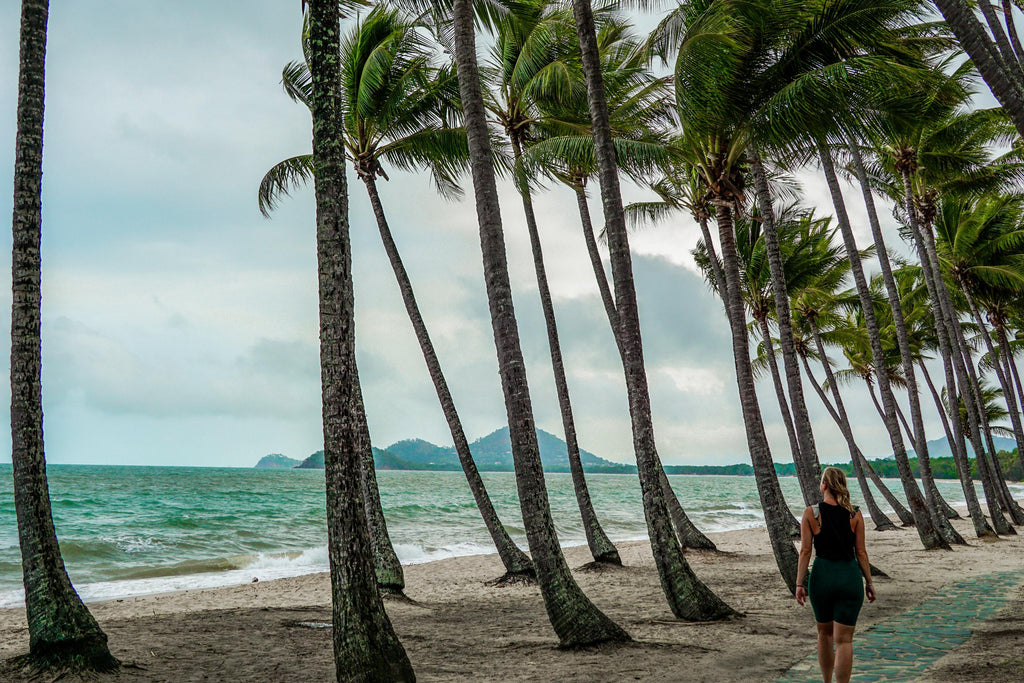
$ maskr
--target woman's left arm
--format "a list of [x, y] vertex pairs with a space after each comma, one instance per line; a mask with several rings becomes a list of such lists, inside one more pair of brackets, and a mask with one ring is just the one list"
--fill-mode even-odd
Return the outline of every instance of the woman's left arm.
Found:
[[875, 602], [876, 596], [873, 585], [868, 556], [866, 549], [865, 534], [865, 524], [863, 516], [861, 512], [857, 510], [853, 522], [855, 537], [855, 548], [858, 562], [865, 581], [865, 594], [870, 602]]

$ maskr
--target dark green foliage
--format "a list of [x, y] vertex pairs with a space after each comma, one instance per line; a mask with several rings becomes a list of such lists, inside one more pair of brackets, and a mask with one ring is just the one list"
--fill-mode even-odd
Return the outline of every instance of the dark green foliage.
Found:
[[261, 458], [254, 468], [263, 469], [289, 469], [294, 468], [301, 464], [301, 461], [279, 454], [269, 454]]

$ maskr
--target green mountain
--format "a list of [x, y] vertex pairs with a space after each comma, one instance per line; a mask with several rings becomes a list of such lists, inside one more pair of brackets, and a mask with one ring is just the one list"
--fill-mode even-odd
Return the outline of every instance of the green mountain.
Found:
[[[412, 469], [445, 470], [457, 470], [461, 469], [454, 447], [440, 447], [420, 439], [411, 439], [398, 442], [387, 447], [386, 451], [409, 463]], [[470, 450], [480, 471], [514, 471], [509, 430], [506, 426], [471, 443]], [[538, 429], [537, 433], [543, 469], [549, 472], [569, 472], [567, 449], [565, 442], [554, 435]], [[581, 459], [585, 471], [599, 473], [632, 473], [636, 471], [635, 466], [616, 463], [599, 457], [585, 450], [581, 450]]]
[[262, 458], [255, 466], [256, 468], [267, 469], [290, 469], [295, 467], [300, 464], [299, 460], [287, 457], [281, 454], [268, 454]]
[[[406, 462], [386, 451], [374, 447], [372, 448], [374, 459], [375, 468], [379, 470], [396, 470], [419, 469], [411, 466]], [[294, 466], [294, 469], [324, 469], [324, 452], [321, 450], [312, 454], [300, 463]]]

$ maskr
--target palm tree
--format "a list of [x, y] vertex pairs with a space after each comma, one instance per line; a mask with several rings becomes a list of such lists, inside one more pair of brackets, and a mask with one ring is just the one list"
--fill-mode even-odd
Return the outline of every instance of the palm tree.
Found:
[[579, 647], [604, 642], [629, 640], [628, 634], [601, 612], [581, 591], [572, 576], [560, 548], [550, 512], [511, 292], [490, 139], [476, 53], [473, 6], [469, 0], [454, 0], [452, 11], [452, 40], [466, 128], [480, 233], [484, 275], [501, 380], [508, 418], [517, 485], [526, 533], [540, 588], [550, 620], [563, 647]]
[[[898, 201], [915, 243], [931, 301], [948, 392], [955, 394], [957, 385], [961, 386], [969, 417], [969, 437], [976, 454], [984, 454], [979, 415], [972, 387], [973, 363], [964, 360], [966, 341], [939, 268], [932, 231], [936, 202], [944, 193], [988, 191], [1000, 187], [1013, 180], [1016, 171], [1013, 164], [992, 164], [989, 145], [1007, 134], [1005, 120], [998, 110], [963, 111], [961, 105], [967, 94], [963, 81], [966, 73], [961, 70], [935, 88], [912, 91], [911, 101], [919, 104], [919, 114], [914, 117], [888, 116], [881, 156], [882, 165], [896, 182], [891, 183], [889, 192]], [[953, 428], [957, 443], [954, 450], [961, 476], [976, 532], [980, 536], [991, 534], [991, 529], [971, 501], [973, 485], [969, 486], [966, 449], [958, 434], [959, 426], [954, 419]], [[992, 513], [996, 532], [1008, 533], [1008, 525], [998, 509]], [[988, 477], [989, 468], [981, 468], [983, 484]]]
[[[1001, 289], [1024, 291], [1024, 274], [1020, 267], [1024, 237], [1021, 221], [1024, 216], [1024, 199], [1016, 196], [986, 197], [975, 200], [947, 196], [938, 202], [935, 224], [941, 261], [964, 299], [990, 355], [995, 356], [995, 350], [976, 298]], [[989, 419], [985, 410], [979, 410], [978, 415], [988, 448], [988, 457], [982, 457], [990, 471], [989, 485], [997, 487], [1000, 498], [1017, 523], [1024, 522], [1024, 514], [1010, 497], [1004, 495], [1005, 484], [1001, 479], [989, 431]], [[998, 362], [993, 367], [1003, 393], [1012, 397], [1013, 387]], [[973, 384], [975, 377], [973, 362], [965, 353], [965, 363], [969, 363], [976, 405], [982, 406], [983, 391], [980, 384]], [[1020, 450], [1024, 443], [1019, 413], [1008, 410]]]
[[35, 671], [116, 671], [120, 662], [110, 654], [106, 636], [79, 597], [67, 576], [52, 519], [44, 451], [41, 383], [41, 231], [42, 153], [45, 87], [45, 61], [49, 2], [45, 0], [23, 0], [20, 30], [20, 56], [12, 232], [11, 409], [12, 457], [15, 506], [22, 563], [30, 652], [21, 662]]
[[309, 42], [313, 136], [313, 160], [317, 209], [317, 254], [319, 285], [323, 423], [329, 557], [332, 592], [333, 640], [337, 680], [415, 681], [415, 674], [385, 612], [373, 568], [373, 550], [366, 518], [361, 453], [370, 449], [355, 358], [354, 306], [342, 122], [341, 68], [339, 36], [339, 8], [337, 0], [309, 0]]
[[[655, 161], [666, 157], [660, 130], [670, 116], [667, 101], [667, 85], [664, 80], [653, 76], [647, 66], [647, 55], [633, 35], [628, 25], [613, 14], [603, 14], [597, 37], [617, 157], [620, 167], [633, 174], [649, 171]], [[586, 93], [574, 88], [557, 99], [546, 97], [539, 100], [541, 134], [529, 144], [517, 166], [523, 176], [532, 178], [548, 176], [569, 187], [575, 192], [588, 253], [616, 346], [622, 360], [624, 351], [618, 333], [618, 314], [601, 258], [590, 217], [585, 185], [597, 169]], [[671, 520], [680, 545], [685, 548], [716, 550], [714, 543], [693, 524], [683, 509], [658, 461], [656, 466]]]
[[602, 62], [594, 16], [589, 0], [574, 0], [573, 7], [587, 92], [595, 157], [600, 182], [615, 291], [615, 317], [612, 322], [623, 365], [630, 411], [633, 439], [649, 534], [655, 553], [655, 560], [672, 613], [677, 617], [701, 621], [719, 619], [736, 613], [698, 579], [686, 561], [670, 520], [666, 503], [666, 478], [657, 452], [630, 255], [618, 177], [614, 137], [602, 72]]
[[[491, 60], [485, 71], [491, 86], [485, 95], [488, 108], [508, 137], [517, 165], [521, 162], [524, 148], [534, 136], [534, 130], [544, 119], [538, 109], [538, 100], [546, 98], [558, 99], [574, 87], [574, 56], [569, 37], [571, 28], [564, 11], [543, 0], [517, 7], [507, 20], [497, 25]], [[576, 429], [538, 226], [533, 207], [530, 183], [520, 175], [518, 184], [523, 205], [545, 323], [557, 395], [561, 413], [571, 475], [590, 551], [595, 561], [621, 565], [619, 554], [601, 526], [591, 501], [581, 461]]]
[[894, 331], [902, 365], [910, 409], [913, 429], [908, 431], [908, 437], [914, 445], [926, 493], [938, 512], [952, 518], [958, 516], [940, 495], [932, 474], [919, 392], [907, 327], [902, 304], [879, 221], [872, 191], [861, 152], [857, 145], [849, 145], [848, 148], [857, 179], [860, 184], [878, 257], [882, 277], [888, 298]]
[[[994, 95], [1010, 118], [1019, 133], [1024, 136], [1024, 74], [1021, 69], [1019, 45], [1012, 56], [990, 36], [975, 15], [971, 5], [965, 0], [935, 0], [935, 4], [939, 9], [962, 46], [978, 69]], [[1016, 40], [1016, 31], [1013, 26], [1009, 3], [1005, 3], [1009, 34]], [[978, 5], [988, 9], [988, 0], [979, 0]]]
[[[478, 508], [506, 570], [506, 578], [533, 574], [530, 559], [515, 546], [496, 512], [474, 462], [459, 415], [415, 297], [415, 293], [391, 231], [377, 187], [377, 178], [387, 179], [384, 163], [403, 169], [428, 167], [441, 194], [449, 196], [456, 192], [455, 175], [466, 158], [465, 131], [450, 125], [453, 105], [457, 98], [455, 73], [429, 67], [430, 49], [417, 32], [417, 26], [397, 13], [377, 7], [355, 26], [342, 40], [342, 103], [346, 154], [366, 188], [382, 240], [429, 373], [451, 433], [455, 449]], [[280, 162], [267, 173], [260, 185], [259, 204], [265, 217], [296, 184], [309, 181], [312, 174], [312, 155], [302, 155]], [[289, 96], [310, 108], [311, 82], [307, 63], [292, 62], [284, 68], [282, 81]], [[386, 586], [397, 558], [382, 534], [376, 557], [391, 561], [378, 562], [378, 578]]]

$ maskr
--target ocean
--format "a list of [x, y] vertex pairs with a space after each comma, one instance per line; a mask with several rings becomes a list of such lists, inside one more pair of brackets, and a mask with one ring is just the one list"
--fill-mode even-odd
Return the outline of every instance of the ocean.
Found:
[[[79, 593], [88, 601], [177, 590], [228, 585], [327, 571], [323, 470], [50, 465], [48, 472], [55, 525], [68, 572]], [[395, 549], [404, 565], [450, 557], [494, 552], [462, 472], [379, 471], [377, 475], [387, 522]], [[764, 525], [753, 476], [671, 476], [670, 481], [695, 525], [708, 533]], [[588, 475], [594, 505], [609, 537], [615, 542], [647, 538], [638, 480], [635, 475]], [[0, 608], [23, 605], [11, 465], [0, 465]], [[569, 474], [548, 474], [546, 480], [558, 535], [564, 547], [586, 543]], [[516, 542], [526, 549], [513, 473], [482, 474], [497, 511]], [[798, 515], [802, 505], [796, 478], [781, 478], [783, 493]], [[951, 504], [964, 502], [958, 481], [939, 481], [939, 489]], [[1011, 485], [1016, 497], [1024, 497], [1023, 485]], [[893, 480], [889, 487], [900, 496], [900, 482]], [[853, 480], [853, 499], [860, 499]]]

